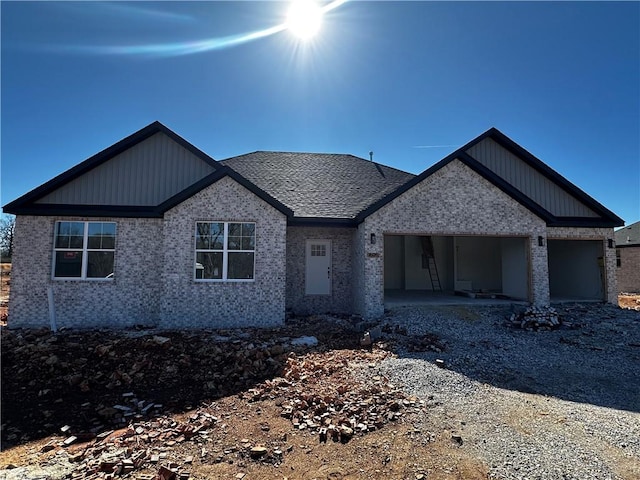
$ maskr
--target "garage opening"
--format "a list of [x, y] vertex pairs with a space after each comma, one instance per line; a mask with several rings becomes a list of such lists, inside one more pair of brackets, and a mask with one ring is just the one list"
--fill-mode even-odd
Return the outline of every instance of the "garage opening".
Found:
[[399, 235], [384, 235], [384, 276], [385, 302], [391, 304], [428, 302], [449, 303], [467, 303], [471, 301], [527, 301], [530, 297], [529, 279], [530, 275], [528, 248], [528, 239], [523, 237]]
[[573, 301], [605, 301], [605, 279], [603, 257], [603, 242], [596, 240], [563, 240], [549, 239], [547, 243], [548, 247], [548, 255], [550, 294], [551, 302]]

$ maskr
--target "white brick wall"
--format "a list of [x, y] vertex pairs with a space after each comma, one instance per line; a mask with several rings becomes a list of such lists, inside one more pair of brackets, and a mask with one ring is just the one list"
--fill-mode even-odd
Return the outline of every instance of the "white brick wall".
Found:
[[[160, 277], [160, 257], [162, 222], [158, 219], [139, 219], [76, 217], [51, 217], [17, 216], [16, 223], [15, 251], [12, 268], [12, 288], [10, 298], [9, 327], [49, 326], [49, 310], [47, 296], [47, 287], [52, 286], [54, 294], [54, 304], [58, 327], [90, 328], [102, 326], [125, 327], [137, 324], [154, 325], [159, 321]], [[113, 221], [117, 223], [115, 266], [115, 279], [110, 281], [52, 280], [53, 233], [56, 220], [99, 221]]]
[[[166, 213], [165, 219], [146, 219], [18, 216], [16, 223], [15, 252], [13, 260], [9, 323], [11, 328], [49, 325], [47, 287], [53, 286], [58, 327], [88, 328], [93, 327], [112, 327], [119, 328], [140, 324], [170, 328], [256, 326], [276, 325], [284, 321], [285, 305], [285, 273], [286, 217], [227, 176]], [[51, 280], [53, 237], [55, 220], [82, 220], [113, 221], [117, 223], [117, 231], [114, 281]], [[256, 222], [256, 249], [255, 282], [202, 283], [193, 281], [195, 220]]]
[[[161, 326], [166, 328], [209, 327], [272, 326], [283, 322], [285, 311], [285, 294], [286, 216], [228, 177], [226, 177], [165, 213], [163, 247], [164, 257], [162, 275]], [[215, 221], [256, 222], [255, 280], [251, 282], [194, 282], [195, 242], [195, 221]]]
[[[532, 269], [532, 301], [537, 304], [549, 303], [547, 252], [546, 247], [538, 247], [537, 236], [546, 236], [547, 229], [544, 221], [459, 161], [455, 160], [444, 167], [367, 218], [360, 226], [357, 234], [364, 248], [363, 252], [353, 252], [354, 271], [362, 272], [364, 288], [354, 289], [357, 296], [355, 303], [359, 313], [370, 319], [383, 315], [384, 304], [383, 259], [384, 250], [383, 237], [384, 233], [405, 234], [459, 235], [528, 236]], [[376, 244], [370, 244], [370, 233], [376, 234]]]

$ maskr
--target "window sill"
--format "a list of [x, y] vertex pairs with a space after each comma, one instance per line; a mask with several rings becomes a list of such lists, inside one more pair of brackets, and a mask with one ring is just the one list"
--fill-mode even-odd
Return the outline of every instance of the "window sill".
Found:
[[66, 277], [53, 277], [51, 280], [55, 282], [71, 281], [72, 282], [96, 282], [101, 283], [103, 282], [110, 283], [115, 281], [115, 278], [88, 278]]

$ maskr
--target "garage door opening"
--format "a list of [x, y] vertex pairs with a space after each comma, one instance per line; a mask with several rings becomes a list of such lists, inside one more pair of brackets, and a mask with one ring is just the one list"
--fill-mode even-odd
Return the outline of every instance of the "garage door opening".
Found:
[[415, 303], [455, 303], [509, 301], [527, 301], [530, 297], [529, 279], [530, 275], [528, 248], [528, 238], [521, 237], [399, 235], [384, 235], [384, 276], [385, 302], [390, 304]]
[[596, 240], [559, 240], [549, 239], [547, 243], [548, 247], [548, 255], [550, 296], [552, 302], [573, 301], [605, 301], [605, 278], [603, 262], [603, 242]]

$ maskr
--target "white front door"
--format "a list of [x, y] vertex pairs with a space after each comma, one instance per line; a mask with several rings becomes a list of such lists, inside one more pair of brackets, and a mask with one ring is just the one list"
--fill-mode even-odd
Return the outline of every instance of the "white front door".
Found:
[[331, 240], [306, 240], [306, 262], [305, 285], [305, 293], [308, 295], [329, 295], [331, 291]]

